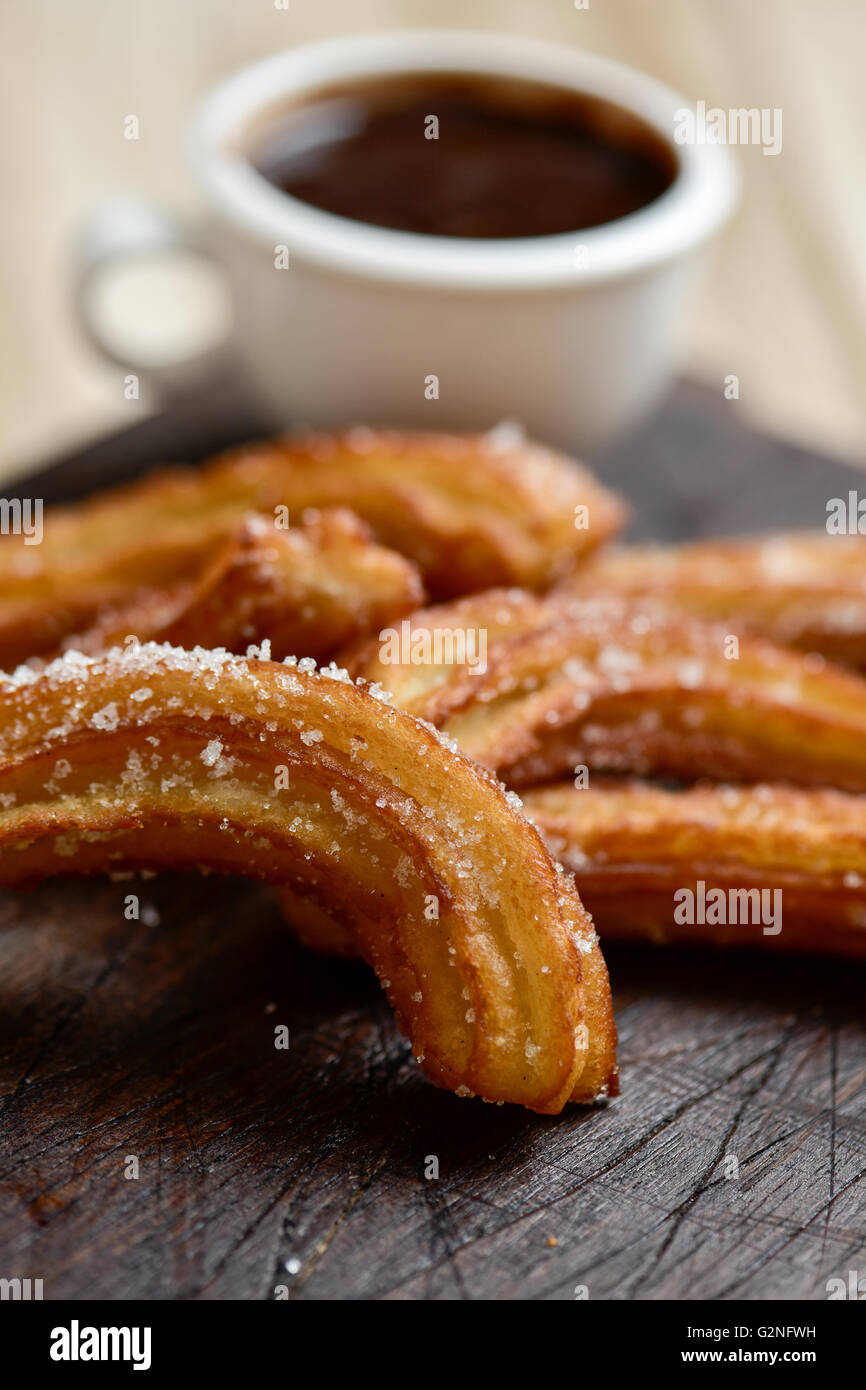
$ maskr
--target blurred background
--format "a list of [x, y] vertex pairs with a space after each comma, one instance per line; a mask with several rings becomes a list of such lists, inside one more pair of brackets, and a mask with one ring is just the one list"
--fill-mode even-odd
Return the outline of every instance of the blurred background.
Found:
[[[761, 426], [792, 440], [857, 460], [866, 452], [866, 267], [862, 238], [866, 209], [864, 168], [866, 3], [844, 0], [592, 0], [583, 8], [568, 0], [101, 0], [1, 0], [0, 43], [6, 59], [0, 94], [0, 179], [5, 214], [0, 225], [0, 404], [4, 426], [0, 442], [0, 478], [23, 472], [54, 452], [133, 422], [155, 402], [125, 400], [122, 369], [103, 363], [76, 327], [71, 291], [74, 242], [90, 211], [118, 194], [151, 198], [194, 217], [198, 205], [185, 167], [182, 136], [193, 107], [211, 85], [242, 64], [313, 38], [394, 27], [471, 27], [539, 37], [600, 52], [642, 69], [708, 106], [783, 108], [783, 150], [775, 159], [753, 145], [736, 150], [744, 180], [742, 207], [720, 243], [682, 339], [683, 370], [719, 388], [729, 372], [740, 377], [740, 408]], [[138, 116], [140, 139], [124, 139], [124, 118]]]

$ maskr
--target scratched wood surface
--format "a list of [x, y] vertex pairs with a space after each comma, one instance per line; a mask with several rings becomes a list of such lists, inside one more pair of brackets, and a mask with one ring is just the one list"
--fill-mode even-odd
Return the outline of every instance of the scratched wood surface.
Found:
[[[866, 1047], [863, 969], [852, 965], [626, 948], [608, 953], [620, 1031], [623, 1095], [615, 1103], [553, 1119], [457, 1099], [430, 1086], [418, 1072], [371, 975], [360, 964], [335, 964], [300, 951], [288, 938], [267, 890], [238, 881], [162, 875], [135, 888], [153, 911], [130, 923], [122, 912], [129, 884], [50, 882], [32, 894], [0, 896], [0, 1276], [43, 1278], [46, 1298], [272, 1299], [282, 1286], [301, 1299], [572, 1299], [581, 1287], [594, 1299], [823, 1299], [827, 1280], [866, 1270]], [[750, 432], [735, 406], [684, 385], [640, 435], [595, 461], [634, 500], [636, 534], [670, 536], [822, 522], [826, 499], [858, 484], [861, 476]], [[60, 496], [143, 467], [158, 456], [189, 456], [251, 428], [241, 405], [203, 412], [199, 401], [188, 415], [165, 418], [60, 464], [44, 479], [43, 495]], [[275, 1025], [290, 1027], [290, 1050], [274, 1049]], [[439, 1180], [423, 1176], [430, 1155], [439, 1158]], [[131, 1155], [138, 1157], [139, 1178], [124, 1177]]]

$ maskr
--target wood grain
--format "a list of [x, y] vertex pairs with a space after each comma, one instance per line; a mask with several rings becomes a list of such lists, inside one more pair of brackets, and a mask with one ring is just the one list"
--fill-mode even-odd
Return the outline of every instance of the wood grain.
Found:
[[[141, 882], [48, 883], [33, 894], [0, 896], [0, 1277], [43, 1277], [46, 1298], [273, 1299], [281, 1285], [296, 1299], [572, 1299], [584, 1285], [592, 1299], [825, 1299], [827, 1279], [866, 1271], [866, 1048], [863, 969], [829, 963], [623, 948], [609, 954], [621, 1040], [623, 1096], [605, 1107], [549, 1120], [436, 1092], [418, 1072], [371, 975], [362, 966], [321, 960], [294, 947], [266, 890], [235, 881], [167, 876]], [[795, 521], [820, 525], [824, 502], [857, 475], [743, 430], [737, 414], [696, 388], [684, 386], [642, 436], [599, 459], [608, 479], [629, 491], [641, 535], [697, 534]], [[151, 422], [94, 455], [64, 461], [44, 490], [74, 490], [108, 471], [129, 472], [193, 434], [194, 415]], [[158, 922], [126, 921], [123, 900], [131, 891], [158, 911]], [[274, 1048], [274, 1029], [289, 1026], [289, 1051]], [[128, 1155], [139, 1158], [139, 1179], [123, 1176]], [[431, 1155], [439, 1159], [439, 1179], [424, 1176]]]
[[[166, 878], [145, 888], [162, 917], [155, 928], [123, 919], [124, 885], [48, 885], [30, 898], [4, 900], [2, 918], [3, 1268], [44, 1278], [46, 1297], [268, 1299], [284, 1284], [296, 1299], [570, 1299], [582, 1284], [593, 1298], [823, 1298], [826, 1279], [862, 1267], [866, 1238], [862, 1180], [866, 1171], [866, 1053], [862, 1028], [862, 975], [835, 966], [623, 950], [611, 955], [625, 1091], [616, 1104], [550, 1121], [457, 1099], [426, 1084], [364, 967], [324, 962], [292, 946], [266, 893], [241, 884]], [[274, 1049], [274, 1026], [290, 1027], [290, 1050]], [[124, 1178], [125, 1159], [138, 1155], [140, 1179]], [[439, 1157], [439, 1180], [424, 1177], [429, 1155]], [[724, 1176], [733, 1156], [740, 1176]]]

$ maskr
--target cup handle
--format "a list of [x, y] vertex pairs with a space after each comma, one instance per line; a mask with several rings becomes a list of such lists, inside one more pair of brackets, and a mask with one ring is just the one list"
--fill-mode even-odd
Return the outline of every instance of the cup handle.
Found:
[[[80, 330], [95, 350], [110, 363], [140, 376], [149, 387], [165, 398], [184, 394], [226, 367], [232, 319], [226, 277], [203, 235], [171, 213], [146, 202], [119, 200], [99, 208], [81, 232], [74, 269], [74, 304]], [[104, 332], [94, 312], [94, 288], [99, 277], [110, 267], [184, 251], [219, 268], [220, 289], [224, 297], [218, 335], [212, 331], [206, 344], [187, 355], [162, 361], [136, 357], [135, 350], [121, 352]]]

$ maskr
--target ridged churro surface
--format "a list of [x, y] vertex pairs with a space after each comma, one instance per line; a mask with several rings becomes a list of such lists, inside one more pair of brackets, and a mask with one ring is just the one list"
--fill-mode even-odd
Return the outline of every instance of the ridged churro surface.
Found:
[[733, 632], [750, 632], [802, 650], [820, 652], [830, 659], [859, 669], [866, 668], [866, 537], [859, 535], [829, 535], [824, 532], [802, 532], [751, 538], [694, 542], [675, 547], [639, 546], [606, 550], [573, 577], [574, 591], [582, 594], [609, 593], [667, 601], [698, 617], [725, 623]]
[[[567, 783], [525, 792], [524, 808], [560, 861], [572, 872], [603, 940], [623, 939], [675, 944], [757, 946], [761, 948], [866, 957], [866, 798], [828, 790], [801, 790], [775, 785], [740, 786], [706, 785], [674, 790], [632, 780], [618, 782], [601, 780], [584, 789]], [[705, 905], [703, 911], [690, 910], [689, 892]], [[708, 895], [720, 890], [724, 896], [707, 911]]]
[[[866, 680], [813, 655], [800, 654], [753, 637], [733, 638], [724, 626], [703, 623], [679, 612], [616, 597], [577, 598], [560, 592], [543, 598], [502, 590], [417, 612], [402, 624], [405, 638], [394, 650], [377, 638], [346, 658], [354, 675], [380, 682], [399, 706], [447, 731], [466, 753], [516, 787], [551, 780], [581, 765], [599, 771], [745, 781], [784, 780], [803, 786], [823, 785], [866, 792]], [[459, 660], [460, 645], [459, 634], [471, 659]]]
[[556, 1114], [569, 1099], [588, 1100], [616, 1089], [615, 1037], [607, 978], [592, 926], [572, 885], [504, 790], [435, 733], [352, 683], [344, 672], [230, 656], [222, 652], [134, 644], [91, 659], [71, 653], [37, 673], [25, 667], [0, 683], [0, 884], [19, 887], [53, 874], [197, 867], [255, 877], [290, 889], [348, 927], [382, 981], [421, 1066], [439, 1085]]

